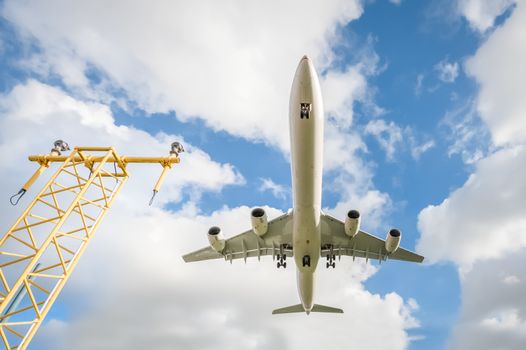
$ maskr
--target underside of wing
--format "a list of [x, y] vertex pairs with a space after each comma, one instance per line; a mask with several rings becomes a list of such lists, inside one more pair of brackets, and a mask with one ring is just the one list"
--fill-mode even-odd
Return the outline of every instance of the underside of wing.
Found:
[[[344, 223], [328, 215], [323, 214], [322, 217], [322, 256], [325, 257], [330, 255], [339, 257], [344, 256], [358, 257], [362, 258], [379, 260], [380, 261], [390, 259], [414, 262], [422, 262], [424, 257], [401, 247], [398, 247], [391, 252], [386, 249], [386, 241], [361, 230], [352, 238], [345, 234]], [[401, 232], [395, 230], [398, 234]]]
[[221, 248], [216, 250], [212, 246], [206, 247], [183, 256], [184, 262], [193, 262], [197, 261], [222, 258], [228, 261], [251, 258], [271, 255], [274, 257], [278, 255], [292, 257], [292, 248], [291, 244], [292, 240], [292, 214], [288, 213], [278, 217], [268, 222], [268, 227], [265, 233], [261, 236], [256, 234], [254, 228], [230, 238], [215, 246]]

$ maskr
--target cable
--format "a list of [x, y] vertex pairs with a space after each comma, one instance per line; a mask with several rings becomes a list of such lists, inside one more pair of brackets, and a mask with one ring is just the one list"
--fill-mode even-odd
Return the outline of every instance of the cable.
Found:
[[[10, 197], [10, 203], [14, 206], [16, 206], [20, 200], [24, 195], [26, 192], [26, 190], [22, 188], [22, 189], [18, 190], [20, 191], [14, 195]], [[13, 200], [13, 199], [18, 196], [19, 197], [15, 199], [17, 200]]]
[[150, 200], [149, 205], [150, 206], [151, 206], [155, 197], [157, 193], [157, 191], [155, 190], [153, 190], [153, 194]]

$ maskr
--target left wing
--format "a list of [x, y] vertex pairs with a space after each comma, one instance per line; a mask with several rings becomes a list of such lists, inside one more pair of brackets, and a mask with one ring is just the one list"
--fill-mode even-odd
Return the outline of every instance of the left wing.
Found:
[[225, 240], [225, 249], [221, 252], [217, 252], [209, 246], [183, 256], [184, 262], [190, 262], [213, 259], [223, 258], [230, 261], [243, 258], [245, 260], [251, 257], [257, 257], [259, 261], [261, 256], [270, 255], [274, 257], [278, 254], [290, 257], [292, 256], [292, 211], [268, 222], [268, 230], [263, 237], [257, 236], [251, 229], [231, 238]]
[[329, 255], [360, 257], [368, 259], [376, 259], [380, 261], [390, 259], [414, 262], [422, 262], [424, 257], [400, 247], [392, 253], [387, 252], [385, 248], [385, 240], [382, 239], [360, 230], [355, 237], [351, 238], [345, 234], [344, 223], [326, 214], [322, 214], [321, 219], [321, 234], [322, 247], [321, 256], [325, 257]]

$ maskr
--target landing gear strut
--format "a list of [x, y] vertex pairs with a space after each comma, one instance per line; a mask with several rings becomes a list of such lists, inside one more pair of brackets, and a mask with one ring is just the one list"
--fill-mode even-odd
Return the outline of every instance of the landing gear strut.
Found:
[[326, 267], [328, 268], [333, 267], [331, 268], [335, 268], [336, 263], [335, 265], [336, 256], [333, 252], [333, 248], [334, 247], [330, 246], [330, 250], [328, 255], [326, 256], [327, 260]]
[[280, 245], [280, 253], [276, 255], [278, 261], [277, 264], [277, 268], [283, 267], [284, 268], [288, 267], [287, 266], [286, 259], [286, 255], [284, 252], [284, 245]]

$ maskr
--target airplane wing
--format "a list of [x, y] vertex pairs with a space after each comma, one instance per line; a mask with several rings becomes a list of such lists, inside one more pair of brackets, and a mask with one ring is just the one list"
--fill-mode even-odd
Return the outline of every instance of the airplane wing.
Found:
[[292, 213], [287, 213], [269, 221], [267, 233], [262, 237], [257, 236], [251, 229], [236, 236], [226, 239], [225, 244], [225, 248], [221, 253], [216, 251], [209, 246], [183, 256], [184, 262], [191, 262], [205, 260], [222, 258], [228, 261], [244, 258], [245, 262], [247, 258], [255, 257], [259, 260], [261, 256], [271, 255], [274, 257], [278, 254], [282, 254], [288, 257], [292, 257]]
[[321, 221], [321, 233], [322, 249], [321, 256], [324, 257], [331, 254], [339, 257], [344, 256], [360, 257], [368, 259], [376, 259], [380, 261], [390, 259], [414, 262], [422, 262], [424, 257], [400, 247], [394, 253], [388, 253], [385, 247], [385, 240], [382, 239], [360, 230], [355, 237], [351, 238], [345, 234], [344, 223], [326, 214], [322, 214]]

